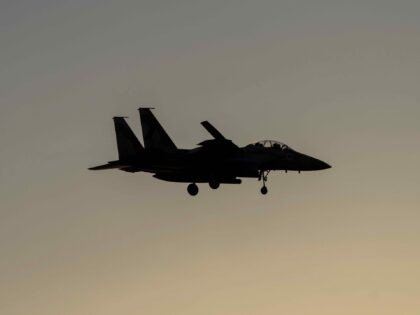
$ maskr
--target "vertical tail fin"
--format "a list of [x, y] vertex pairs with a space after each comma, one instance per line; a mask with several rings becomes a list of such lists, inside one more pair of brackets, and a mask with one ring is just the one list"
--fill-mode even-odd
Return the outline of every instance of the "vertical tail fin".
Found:
[[142, 129], [143, 137], [144, 144], [146, 149], [158, 149], [167, 151], [170, 150], [176, 150], [177, 148], [174, 143], [153, 114], [150, 108], [139, 108], [140, 117]]
[[133, 158], [139, 156], [144, 149], [143, 147], [123, 117], [113, 117], [115, 129], [117, 142], [119, 158], [121, 160], [125, 160]]

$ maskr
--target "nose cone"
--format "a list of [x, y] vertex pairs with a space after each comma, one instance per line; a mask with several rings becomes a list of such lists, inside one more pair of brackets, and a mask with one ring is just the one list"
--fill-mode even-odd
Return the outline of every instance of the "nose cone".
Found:
[[323, 170], [331, 168], [331, 166], [325, 162], [313, 157], [307, 155], [301, 154], [300, 157], [299, 161], [300, 169], [303, 171], [314, 171]]
[[332, 166], [327, 163], [323, 161], [319, 160], [317, 160], [318, 169], [321, 170], [332, 168], [330, 167]]
[[323, 170], [331, 168], [331, 166], [325, 162], [315, 158], [311, 158], [310, 164], [311, 166], [309, 167], [313, 170]]

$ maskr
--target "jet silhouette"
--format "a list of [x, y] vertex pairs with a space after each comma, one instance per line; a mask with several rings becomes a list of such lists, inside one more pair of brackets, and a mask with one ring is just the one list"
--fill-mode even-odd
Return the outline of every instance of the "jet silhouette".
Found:
[[261, 194], [265, 195], [268, 191], [266, 184], [269, 172], [274, 170], [295, 171], [311, 171], [329, 169], [330, 165], [318, 159], [298, 152], [281, 142], [270, 140], [263, 140], [240, 148], [230, 140], [226, 138], [212, 125], [207, 121], [200, 122], [213, 138], [199, 143], [199, 147], [192, 149], [179, 149], [174, 143], [153, 114], [150, 108], [141, 107], [139, 110], [142, 129], [144, 147], [139, 141], [123, 117], [113, 117], [114, 121], [119, 159], [115, 161], [111, 161], [104, 165], [88, 168], [93, 170], [118, 169], [127, 172], [142, 172], [153, 173], [155, 178], [166, 181], [175, 182], [190, 183], [187, 188], [188, 193], [193, 196], [197, 195], [199, 190], [196, 183], [208, 183], [212, 189], [217, 189], [222, 184], [239, 184], [243, 181], [239, 178], [256, 178], [262, 182]]

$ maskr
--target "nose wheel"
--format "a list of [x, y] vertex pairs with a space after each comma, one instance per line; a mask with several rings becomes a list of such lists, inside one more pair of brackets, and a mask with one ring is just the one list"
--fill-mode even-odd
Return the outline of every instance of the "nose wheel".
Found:
[[258, 180], [261, 181], [262, 179], [263, 183], [263, 187], [260, 190], [261, 194], [266, 195], [268, 192], [268, 190], [266, 186], [266, 182], [268, 179], [268, 175], [270, 172], [270, 170], [266, 170], [268, 171], [260, 171], [259, 178]]
[[190, 195], [193, 196], [197, 195], [199, 191], [198, 186], [194, 183], [192, 183], [188, 185], [187, 190]]

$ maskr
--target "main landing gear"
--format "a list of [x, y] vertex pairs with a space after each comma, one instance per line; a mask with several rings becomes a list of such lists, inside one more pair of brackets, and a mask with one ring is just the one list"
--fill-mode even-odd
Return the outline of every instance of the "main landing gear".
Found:
[[199, 190], [198, 186], [194, 183], [192, 183], [188, 185], [187, 189], [188, 193], [192, 196], [194, 196], [198, 194]]
[[270, 172], [270, 170], [266, 170], [268, 171], [260, 171], [259, 178], [258, 180], [261, 181], [262, 179], [263, 183], [263, 187], [260, 190], [261, 194], [266, 195], [268, 192], [268, 190], [265, 184], [268, 179], [268, 175]]
[[[199, 190], [198, 186], [194, 183], [192, 183], [188, 185], [187, 188], [188, 193], [192, 196], [196, 196], [198, 194]], [[213, 180], [209, 181], [209, 186], [214, 190], [219, 188], [220, 186], [220, 182], [216, 180]]]
[[210, 188], [213, 189], [218, 189], [220, 185], [220, 183], [216, 180], [210, 180], [209, 183]]

